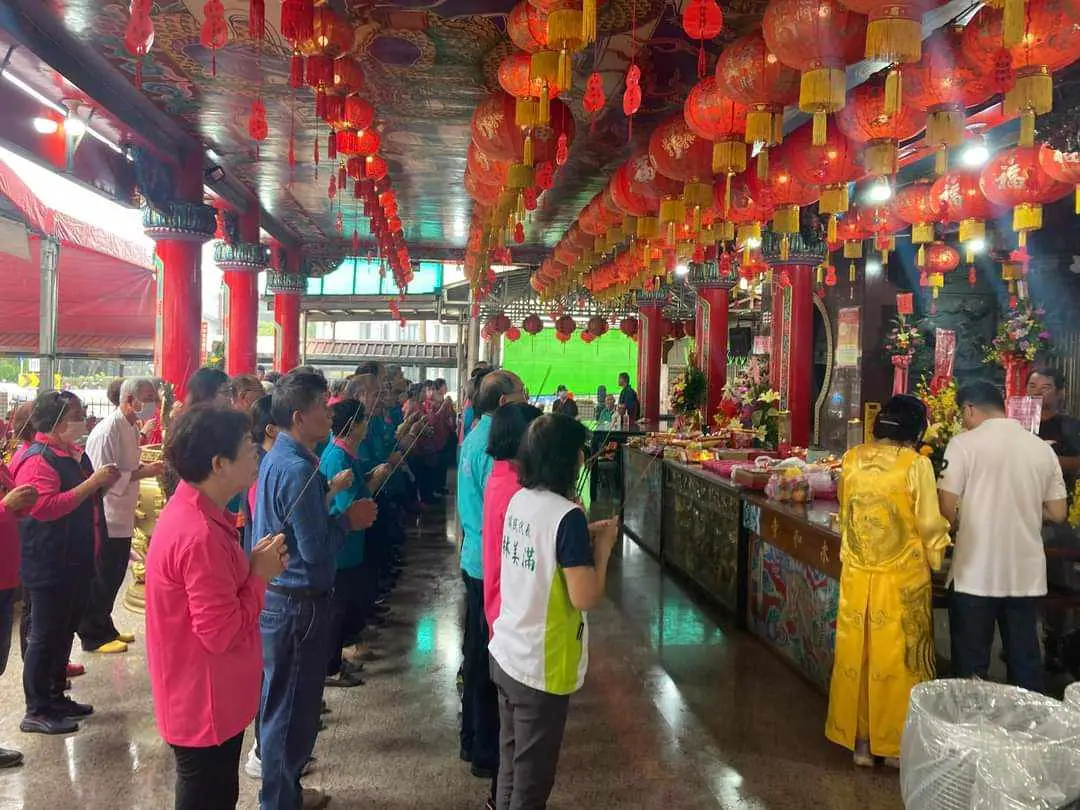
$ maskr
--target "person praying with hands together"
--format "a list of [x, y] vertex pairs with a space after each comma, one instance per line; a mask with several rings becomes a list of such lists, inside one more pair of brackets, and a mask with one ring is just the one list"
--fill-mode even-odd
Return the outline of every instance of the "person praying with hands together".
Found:
[[228, 408], [204, 405], [186, 409], [173, 427], [166, 445], [166, 457], [182, 480], [160, 514], [147, 560], [146, 641], [155, 715], [160, 735], [172, 747], [176, 761], [175, 810], [233, 810], [239, 797], [238, 771], [245, 729], [258, 712], [262, 661], [259, 621], [267, 583], [281, 573], [288, 561], [283, 533], [261, 538], [247, 558], [237, 540], [235, 524], [226, 508], [229, 501], [247, 490], [256, 477], [258, 461], [247, 415]]

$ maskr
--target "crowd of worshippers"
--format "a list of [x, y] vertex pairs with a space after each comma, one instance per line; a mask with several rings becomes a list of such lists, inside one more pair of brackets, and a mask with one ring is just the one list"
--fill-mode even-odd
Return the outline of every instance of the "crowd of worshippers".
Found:
[[[528, 403], [520, 378], [480, 365], [467, 381], [461, 421], [442, 381], [410, 384], [398, 369], [369, 362], [332, 387], [316, 368], [301, 367], [282, 375], [228, 375], [213, 367], [195, 371], [178, 403], [160, 381], [131, 377], [109, 386], [112, 413], [90, 425], [85, 404], [70, 391], [47, 391], [9, 414], [0, 493], [0, 673], [6, 665], [16, 599], [21, 593], [25, 733], [72, 734], [95, 710], [67, 695], [85, 667], [69, 660], [76, 635], [87, 653], [123, 654], [136, 639], [113, 623], [113, 608], [126, 574], [142, 480], [155, 477], [169, 496], [155, 524], [146, 559], [146, 652], [157, 728], [176, 756], [175, 807], [180, 810], [236, 808], [246, 728], [254, 722], [254, 742], [242, 769], [260, 782], [262, 810], [324, 807], [331, 797], [301, 784], [327, 711], [323, 689], [362, 687], [364, 663], [379, 654], [369, 644], [373, 629], [387, 620], [386, 597], [402, 572], [407, 520], [441, 502], [459, 444], [457, 503], [463, 531], [461, 561], [466, 601], [460, 754], [475, 776], [492, 780], [486, 807], [543, 808], [552, 787], [571, 692], [581, 688], [587, 664], [588, 631], [584, 612], [600, 599], [617, 527], [612, 521], [588, 525], [578, 497], [587, 436], [584, 427], [565, 415], [543, 415]], [[164, 460], [145, 463], [142, 448], [164, 440]], [[21, 765], [21, 753], [0, 748], [0, 768]]]

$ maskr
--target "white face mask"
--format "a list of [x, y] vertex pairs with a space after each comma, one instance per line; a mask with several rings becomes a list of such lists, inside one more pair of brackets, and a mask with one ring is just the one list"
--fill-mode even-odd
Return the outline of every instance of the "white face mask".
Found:
[[76, 445], [86, 434], [86, 423], [84, 419], [79, 421], [73, 421], [66, 423], [61, 434], [61, 438], [69, 444]]
[[155, 415], [157, 404], [153, 401], [139, 403], [140, 407], [137, 413], [137, 418], [143, 422], [147, 421]]

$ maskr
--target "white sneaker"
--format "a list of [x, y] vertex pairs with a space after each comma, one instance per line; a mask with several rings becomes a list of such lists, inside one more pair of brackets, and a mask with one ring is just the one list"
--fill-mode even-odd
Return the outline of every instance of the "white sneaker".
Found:
[[262, 776], [261, 761], [257, 755], [255, 747], [253, 747], [250, 752], [244, 767], [245, 772], [251, 779], [261, 780]]
[[302, 810], [321, 810], [330, 803], [331, 797], [318, 789], [310, 788], [302, 788], [302, 801], [301, 806]]

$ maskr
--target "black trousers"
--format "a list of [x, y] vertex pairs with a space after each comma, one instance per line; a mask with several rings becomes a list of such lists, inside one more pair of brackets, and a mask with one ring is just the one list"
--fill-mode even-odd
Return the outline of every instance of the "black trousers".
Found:
[[488, 650], [489, 635], [483, 607], [483, 581], [469, 576], [463, 571], [467, 602], [465, 623], [461, 744], [462, 750], [471, 756], [472, 765], [497, 771], [499, 762], [499, 725], [498, 694], [491, 680]]
[[28, 714], [50, 715], [53, 702], [63, 694], [66, 680], [66, 668], [75, 634], [81, 620], [89, 594], [91, 578], [89, 570], [84, 575], [74, 571], [66, 583], [45, 587], [28, 589], [33, 612], [25, 656], [23, 682]]
[[131, 538], [110, 538], [104, 541], [99, 552], [96, 572], [85, 613], [77, 631], [84, 650], [91, 651], [117, 638], [118, 632], [112, 620], [112, 613], [117, 595], [124, 580], [130, 556]]
[[363, 630], [375, 593], [377, 572], [375, 567], [366, 562], [353, 567], [340, 569], [336, 572], [334, 589], [330, 606], [330, 625], [327, 676], [333, 676], [339, 672], [342, 664], [342, 649]]
[[239, 766], [244, 736], [243, 732], [217, 746], [193, 748], [171, 745], [176, 759], [175, 810], [234, 810], [238, 802], [239, 790]]
[[986, 597], [949, 591], [949, 608], [952, 676], [959, 678], [988, 678], [995, 624], [1001, 636], [1009, 683], [1039, 693], [1044, 690], [1043, 670], [1038, 632], [1039, 597]]

